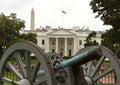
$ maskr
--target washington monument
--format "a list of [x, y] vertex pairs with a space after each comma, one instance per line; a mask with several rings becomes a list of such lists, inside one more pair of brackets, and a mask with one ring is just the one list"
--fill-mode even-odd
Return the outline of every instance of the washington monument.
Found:
[[30, 26], [30, 30], [34, 30], [35, 26], [35, 17], [34, 8], [32, 8], [31, 13], [31, 21]]

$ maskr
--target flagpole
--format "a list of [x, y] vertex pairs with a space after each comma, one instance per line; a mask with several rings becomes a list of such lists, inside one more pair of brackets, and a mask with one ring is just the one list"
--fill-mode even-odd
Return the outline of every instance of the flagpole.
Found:
[[62, 28], [60, 29], [63, 29], [63, 9], [62, 12]]
[[67, 14], [66, 13], [63, 9], [62, 12], [62, 30], [63, 28], [63, 14]]

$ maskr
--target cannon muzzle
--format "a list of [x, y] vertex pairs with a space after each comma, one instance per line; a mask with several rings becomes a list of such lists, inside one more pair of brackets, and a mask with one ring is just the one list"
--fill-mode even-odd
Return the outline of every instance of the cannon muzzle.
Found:
[[54, 67], [56, 70], [60, 70], [59, 69], [71, 66], [75, 66], [85, 64], [85, 63], [90, 61], [101, 57], [102, 56], [102, 52], [101, 48], [97, 47], [99, 46], [94, 46], [94, 47], [78, 55], [77, 55], [70, 59], [64, 61]]

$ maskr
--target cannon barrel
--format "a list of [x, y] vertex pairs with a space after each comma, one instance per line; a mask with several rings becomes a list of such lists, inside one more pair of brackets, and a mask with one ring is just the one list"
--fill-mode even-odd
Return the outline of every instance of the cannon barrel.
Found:
[[77, 55], [70, 59], [64, 61], [54, 67], [56, 70], [60, 70], [59, 69], [71, 66], [74, 66], [81, 65], [92, 60], [99, 58], [102, 56], [102, 52], [101, 48], [97, 47], [99, 46], [94, 46], [94, 47], [78, 55]]
[[[55, 68], [53, 69], [57, 70], [67, 67], [71, 66], [75, 66], [85, 64], [85, 63], [90, 61], [101, 57], [102, 56], [102, 52], [101, 48], [97, 47], [99, 46], [96, 46], [92, 47], [93, 48], [87, 50], [82, 53], [79, 54], [75, 56], [70, 59], [63, 61], [53, 67]], [[44, 71], [43, 70], [39, 70], [38, 75], [39, 76], [40, 76], [44, 75]]]

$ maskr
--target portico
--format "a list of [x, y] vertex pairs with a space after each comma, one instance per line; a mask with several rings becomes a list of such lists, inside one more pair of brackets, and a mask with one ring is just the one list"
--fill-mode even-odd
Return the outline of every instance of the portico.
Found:
[[49, 44], [49, 45], [47, 49], [51, 52], [55, 52], [60, 54], [62, 56], [70, 56], [74, 55], [76, 51], [75, 50], [75, 46], [77, 46], [73, 44], [75, 44], [74, 40], [75, 42], [75, 38], [71, 37], [62, 37], [58, 36], [60, 37], [49, 37], [49, 42], [48, 40]]
[[75, 37], [76, 39], [76, 34], [65, 30], [63, 29], [59, 29], [61, 30], [53, 31], [47, 34], [47, 52], [54, 52], [58, 53], [62, 56], [73, 56], [76, 52], [75, 48], [76, 46], [76, 41]]
[[[79, 50], [80, 49], [84, 47], [85, 40], [87, 36], [89, 33], [83, 32], [78, 33], [79, 31], [77, 32], [73, 30], [63, 29], [57, 29], [55, 30], [43, 30], [37, 33], [37, 44], [43, 49], [45, 53], [51, 52], [55, 52], [60, 54], [62, 56], [74, 56]], [[101, 40], [100, 36], [96, 35], [99, 37], [96, 37], [99, 43]]]

